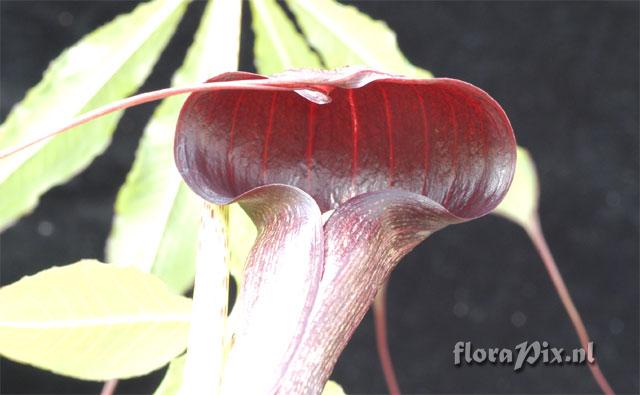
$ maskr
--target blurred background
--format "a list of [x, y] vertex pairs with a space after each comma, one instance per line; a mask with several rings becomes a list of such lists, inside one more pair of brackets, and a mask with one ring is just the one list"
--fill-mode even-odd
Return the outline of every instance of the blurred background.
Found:
[[[386, 2], [353, 2], [362, 11], [387, 23], [397, 33], [399, 45], [411, 62], [441, 77], [453, 77], [473, 83], [490, 93], [505, 109], [512, 122], [519, 144], [531, 150], [541, 178], [541, 218], [547, 239], [594, 342], [600, 366], [616, 392], [638, 394], [639, 386], [638, 158], [639, 154], [639, 2], [540, 2], [536, 1]], [[524, 341], [547, 340], [553, 347], [577, 348], [577, 337], [537, 255], [522, 229], [500, 217], [488, 216], [477, 221], [450, 227], [432, 236], [407, 256], [393, 273], [388, 294], [389, 342], [403, 393], [594, 393], [598, 390], [586, 366], [537, 365], [516, 373], [510, 366], [453, 366], [453, 347], [457, 341], [470, 341], [477, 347], [512, 347]], [[126, 112], [110, 148], [82, 174], [45, 194], [37, 210], [0, 235], [0, 286], [53, 265], [70, 263], [83, 258], [104, 258], [104, 243], [110, 228], [114, 200], [132, 162], [137, 141], [155, 105], [145, 105]], [[2, 121], [10, 110], [41, 77], [50, 60], [87, 33], [121, 13], [132, 10], [136, 1], [2, 1], [0, 5], [0, 108]], [[387, 391], [376, 354], [372, 318], [368, 314], [336, 366], [333, 376], [349, 393], [383, 393]], [[102, 384], [72, 380], [3, 359], [0, 363], [0, 393], [97, 394]], [[172, 73], [181, 63], [205, 4], [195, 0], [142, 91], [168, 87]], [[145, 377], [121, 382], [117, 394], [151, 394], [165, 372], [159, 371]], [[240, 69], [254, 72], [249, 7], [244, 7]]]

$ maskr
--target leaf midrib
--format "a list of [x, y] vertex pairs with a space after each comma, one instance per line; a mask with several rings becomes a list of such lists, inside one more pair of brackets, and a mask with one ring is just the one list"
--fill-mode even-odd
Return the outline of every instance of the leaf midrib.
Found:
[[183, 313], [181, 314], [131, 314], [117, 315], [106, 317], [90, 317], [78, 319], [34, 321], [0, 321], [0, 329], [35, 329], [43, 330], [52, 329], [79, 328], [101, 326], [133, 325], [149, 323], [151, 324], [166, 323], [189, 323], [191, 319], [191, 313]]
[[319, 9], [314, 7], [307, 0], [300, 0], [296, 3], [303, 8], [324, 26], [328, 32], [332, 33], [336, 38], [355, 53], [356, 53], [366, 66], [377, 68], [384, 69], [383, 64], [379, 61], [375, 55], [371, 55], [368, 51], [359, 45], [351, 39], [351, 35], [344, 32], [339, 24], [333, 24]]
[[279, 58], [282, 63], [282, 69], [288, 69], [292, 67], [292, 63], [288, 53], [285, 46], [277, 33], [275, 28], [273, 25], [271, 15], [266, 9], [262, 1], [254, 1], [252, 4], [254, 5], [256, 10], [260, 15], [260, 20], [264, 23], [265, 29], [271, 39], [272, 43], [273, 43]]

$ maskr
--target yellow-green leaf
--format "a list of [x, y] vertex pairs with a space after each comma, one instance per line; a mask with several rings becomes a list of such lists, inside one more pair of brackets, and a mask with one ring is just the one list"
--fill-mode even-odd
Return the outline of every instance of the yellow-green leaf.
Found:
[[[135, 92], [147, 77], [184, 13], [186, 2], [182, 0], [156, 0], [139, 6], [130, 13], [119, 17], [89, 34], [54, 60], [38, 84], [28, 92], [24, 100], [14, 108], [0, 129], [0, 149], [16, 146], [44, 134], [77, 115]], [[0, 161], [0, 229], [4, 228], [35, 207], [40, 196], [49, 189], [68, 180], [89, 165], [91, 161], [107, 147], [122, 112], [118, 112], [104, 117], [31, 147]]]
[[240, 287], [242, 283], [242, 274], [244, 270], [244, 266], [250, 250], [254, 243], [257, 236], [257, 229], [249, 217], [238, 204], [234, 204], [229, 207], [229, 218], [227, 231], [228, 233], [228, 244], [230, 255], [229, 271], [236, 280]]
[[336, 68], [351, 65], [357, 65], [369, 67], [382, 71], [423, 78], [431, 78], [430, 73], [411, 64], [402, 53], [399, 48], [395, 34], [383, 21], [375, 20], [361, 12], [356, 7], [349, 5], [344, 5], [332, 0], [287, 0], [287, 4], [295, 15], [299, 25], [313, 47], [319, 51], [327, 67]]
[[154, 393], [154, 395], [177, 395], [180, 389], [182, 381], [184, 367], [186, 359], [186, 354], [172, 360], [166, 373], [164, 377], [159, 386]]
[[[107, 245], [107, 261], [125, 265], [135, 265], [142, 270], [151, 271], [163, 279], [175, 292], [182, 293], [189, 289], [193, 283], [197, 236], [200, 214], [200, 200], [185, 184], [176, 169], [173, 157], [173, 143], [175, 126], [180, 109], [185, 100], [185, 96], [174, 96], [162, 102], [147, 125], [132, 168], [116, 200], [114, 224]], [[173, 85], [177, 86], [203, 81], [216, 74], [237, 69], [239, 42], [239, 8], [234, 12], [238, 15], [218, 16], [215, 8], [226, 3], [218, 0], [208, 4], [197, 32], [183, 64], [173, 77]]]
[[104, 380], [142, 375], [159, 368], [183, 351], [187, 344], [191, 305], [191, 300], [172, 293], [160, 279], [133, 268], [123, 268], [90, 260], [84, 260], [70, 265], [52, 268], [22, 279], [0, 289], [0, 355], [16, 361], [76, 378], [92, 380]]
[[336, 382], [332, 380], [329, 380], [325, 385], [321, 395], [346, 395], [346, 394], [342, 386]]
[[493, 212], [517, 223], [525, 228], [529, 226], [531, 220], [537, 215], [539, 194], [539, 184], [535, 165], [528, 151], [521, 147], [517, 147], [517, 158], [515, 174], [510, 188], [502, 202]]
[[287, 16], [281, 7], [273, 0], [251, 1], [253, 28], [255, 34], [254, 53], [256, 67], [259, 73], [267, 75], [294, 68], [321, 68], [321, 63], [318, 57], [308, 46], [304, 37], [297, 32], [293, 23]]

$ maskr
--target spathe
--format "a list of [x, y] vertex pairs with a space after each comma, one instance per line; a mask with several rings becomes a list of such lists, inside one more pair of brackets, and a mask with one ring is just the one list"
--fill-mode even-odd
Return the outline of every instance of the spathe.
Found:
[[[175, 152], [177, 167], [189, 186], [203, 198], [219, 205], [239, 201], [256, 223], [260, 233], [247, 262], [245, 284], [233, 316], [239, 323], [224, 375], [223, 392], [266, 393], [319, 393], [346, 343], [361, 320], [379, 288], [400, 259], [428, 235], [444, 226], [484, 215], [497, 206], [509, 187], [515, 166], [515, 142], [511, 126], [500, 106], [484, 92], [467, 83], [449, 79], [415, 80], [367, 70], [342, 69], [333, 72], [300, 70], [268, 78], [250, 73], [227, 73], [212, 79], [208, 83], [237, 81], [246, 88], [195, 93], [190, 96], [182, 109], [176, 131]], [[321, 212], [336, 209], [322, 229]], [[278, 91], [264, 91], [265, 86], [275, 87]], [[250, 86], [254, 80], [260, 91]]]

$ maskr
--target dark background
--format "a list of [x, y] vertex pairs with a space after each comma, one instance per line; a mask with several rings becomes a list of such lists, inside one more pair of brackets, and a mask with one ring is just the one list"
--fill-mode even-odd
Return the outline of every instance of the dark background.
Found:
[[[462, 79], [483, 88], [501, 103], [512, 121], [519, 143], [530, 149], [537, 164], [542, 184], [541, 217], [547, 237], [596, 347], [596, 357], [614, 389], [621, 393], [639, 393], [638, 263], [639, 7], [638, 2], [432, 2], [376, 2], [356, 3], [361, 10], [387, 22], [397, 33], [400, 46], [412, 62], [438, 75]], [[523, 341], [545, 340], [558, 347], [572, 348], [578, 345], [574, 331], [540, 261], [522, 229], [504, 220], [490, 216], [446, 229], [431, 237], [405, 258], [391, 278], [389, 294], [390, 343], [401, 386], [405, 393], [597, 393], [597, 388], [586, 366], [535, 366], [515, 374], [511, 368], [488, 365], [453, 367], [453, 345], [460, 340], [487, 347], [511, 347]], [[47, 192], [38, 209], [1, 235], [1, 285], [8, 284], [55, 264], [64, 264], [88, 257], [102, 258], [116, 194], [131, 164], [137, 140], [154, 106], [146, 105], [126, 112], [109, 150], [70, 183]], [[28, 88], [38, 82], [48, 63], [67, 47], [98, 26], [136, 6], [133, 2], [52, 2], [1, 1], [1, 110], [3, 119]], [[375, 349], [371, 315], [367, 316], [340, 360], [332, 376], [350, 393], [381, 393], [386, 391]], [[100, 384], [67, 379], [2, 359], [1, 393], [99, 393]], [[179, 30], [144, 87], [144, 91], [168, 86], [172, 72], [182, 62], [204, 4], [192, 3]], [[151, 393], [164, 372], [156, 372], [148, 377], [122, 382], [118, 393]], [[244, 7], [241, 69], [253, 71], [249, 9]]]

